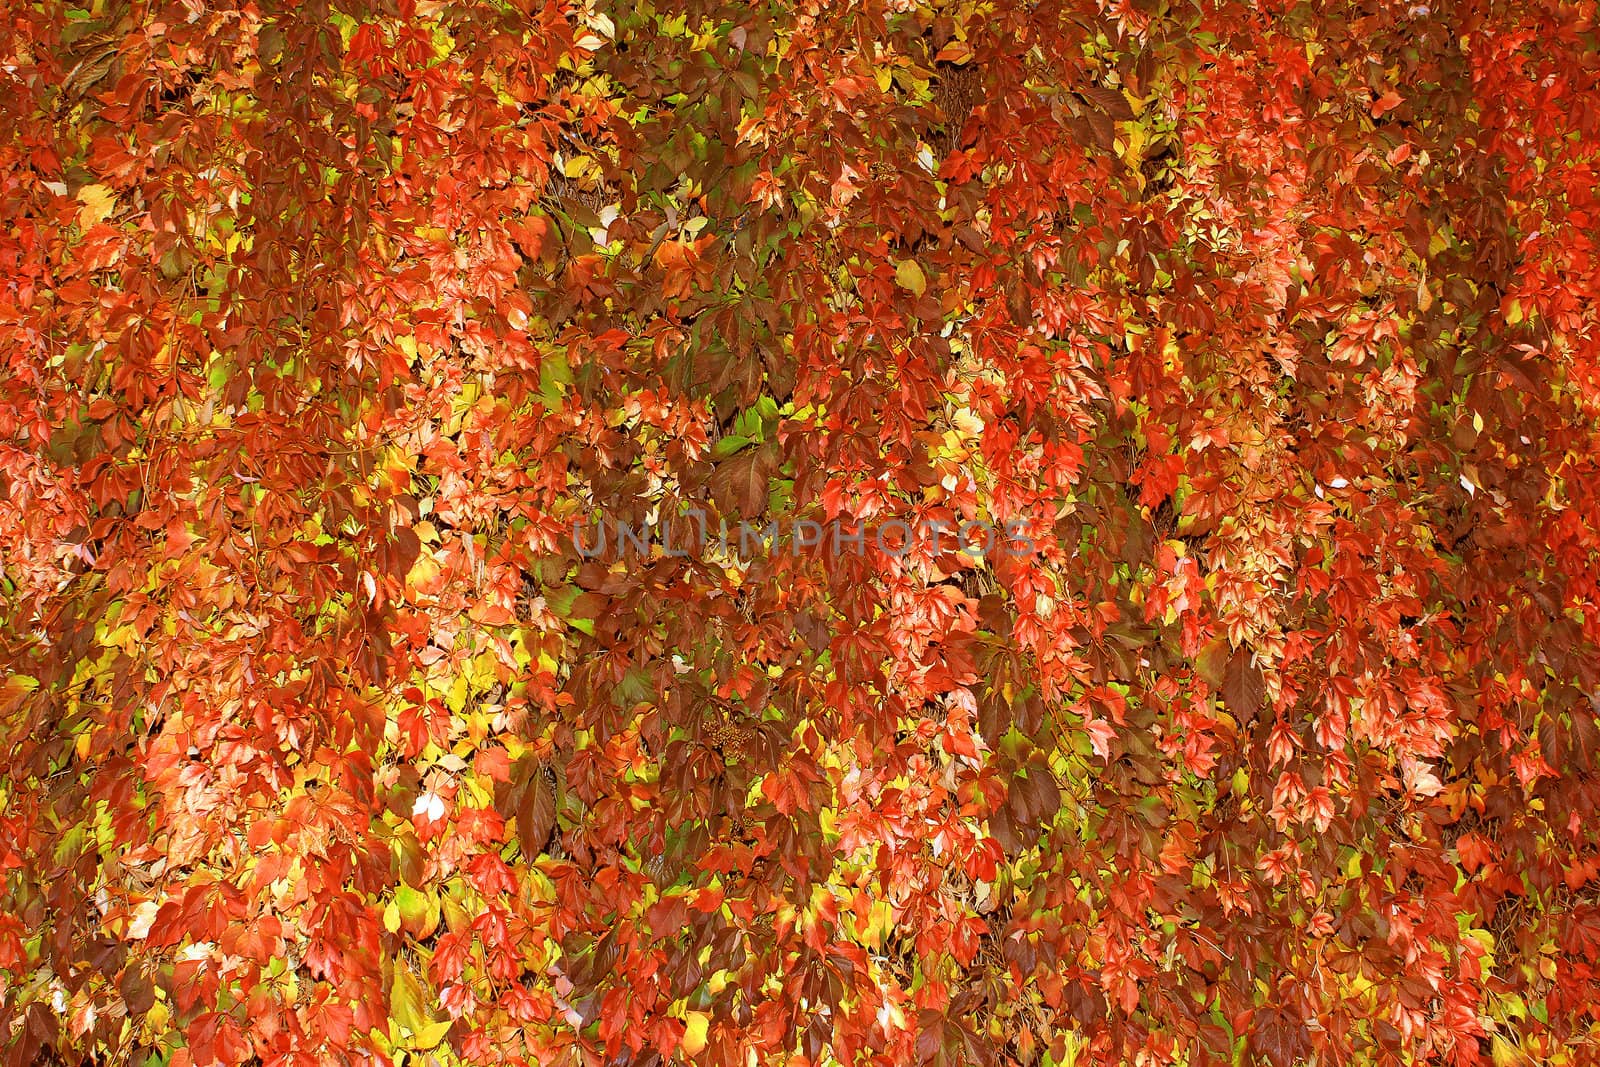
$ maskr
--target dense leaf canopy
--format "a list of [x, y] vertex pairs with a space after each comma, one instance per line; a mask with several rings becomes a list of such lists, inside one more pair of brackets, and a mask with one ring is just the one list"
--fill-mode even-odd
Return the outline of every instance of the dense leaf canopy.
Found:
[[1595, 1063], [1600, 1021], [1600, 333], [1600, 29], [1594, 0], [877, 0], [777, 3], [531, 0], [6, 0], [0, 43], [0, 1059], [8, 1063], [954, 1065]]

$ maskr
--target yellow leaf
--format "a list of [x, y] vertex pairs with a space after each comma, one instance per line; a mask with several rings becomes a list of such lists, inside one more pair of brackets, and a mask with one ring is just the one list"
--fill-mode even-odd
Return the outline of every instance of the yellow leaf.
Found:
[[1142, 125], [1135, 123], [1129, 123], [1127, 135], [1122, 139], [1125, 145], [1122, 157], [1125, 164], [1131, 167], [1136, 167], [1142, 162], [1145, 149], [1148, 140], [1146, 131]]
[[687, 1055], [692, 1056], [697, 1055], [706, 1047], [710, 1017], [706, 1013], [688, 1010], [685, 1014], [686, 1028], [681, 1043], [681, 1050]]
[[1347, 877], [1351, 879], [1355, 879], [1361, 877], [1362, 867], [1362, 852], [1356, 849], [1348, 858], [1345, 864], [1344, 871]]
[[[406, 582], [408, 589], [414, 591], [420, 587], [432, 582], [442, 572], [439, 563], [429, 556], [421, 555], [416, 561], [407, 575]], [[127, 627], [130, 633], [133, 633], [132, 627]]]
[[873, 901], [864, 915], [857, 915], [856, 924], [858, 934], [856, 941], [875, 951], [881, 948], [886, 941], [894, 926], [893, 905], [887, 901]]
[[1491, 1038], [1491, 1057], [1495, 1067], [1510, 1067], [1530, 1063], [1529, 1059], [1514, 1045], [1509, 1042], [1502, 1036], [1496, 1035]]
[[79, 225], [85, 230], [105, 220], [115, 209], [116, 197], [109, 188], [101, 184], [92, 184], [82, 187], [76, 196], [84, 205], [79, 214]]
[[416, 1050], [423, 1051], [434, 1048], [442, 1041], [452, 1025], [452, 1020], [448, 1019], [423, 1025], [414, 1035], [409, 1044]]
[[434, 1022], [428, 1014], [426, 1006], [427, 997], [418, 978], [402, 965], [395, 968], [390, 990], [390, 1015], [405, 1031], [414, 1034], [426, 1028]]
[[901, 262], [896, 269], [896, 280], [899, 285], [920, 297], [926, 292], [927, 286], [926, 278], [920, 266], [913, 260], [908, 259]]

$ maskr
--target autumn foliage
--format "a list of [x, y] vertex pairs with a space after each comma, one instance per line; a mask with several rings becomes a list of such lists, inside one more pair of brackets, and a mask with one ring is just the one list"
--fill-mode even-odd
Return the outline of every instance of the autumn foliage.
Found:
[[[569, 1065], [1578, 1064], [1600, 1062], [1600, 201], [1600, 20], [1594, 0], [1119, 0], [811, 0], [789, 3], [478, 0], [4, 0], [0, 48], [0, 1063]], [[581, 549], [574, 533], [599, 519], [691, 539], [693, 525], [824, 523], [861, 541]], [[1027, 528], [1030, 549], [873, 536], [892, 524]]]

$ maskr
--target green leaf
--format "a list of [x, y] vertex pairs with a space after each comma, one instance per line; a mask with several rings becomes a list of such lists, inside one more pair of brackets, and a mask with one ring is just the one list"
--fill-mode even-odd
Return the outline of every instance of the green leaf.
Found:
[[432, 934], [438, 925], [440, 912], [438, 900], [431, 895], [407, 885], [401, 885], [396, 891], [393, 905], [397, 912], [401, 924], [415, 937], [424, 938]]
[[723, 459], [734, 454], [752, 443], [749, 437], [734, 435], [721, 437], [713, 447], [712, 453], [714, 458]]
[[540, 364], [539, 391], [537, 398], [542, 406], [553, 411], [561, 408], [566, 390], [574, 381], [572, 368], [564, 356], [557, 354], [548, 357]]

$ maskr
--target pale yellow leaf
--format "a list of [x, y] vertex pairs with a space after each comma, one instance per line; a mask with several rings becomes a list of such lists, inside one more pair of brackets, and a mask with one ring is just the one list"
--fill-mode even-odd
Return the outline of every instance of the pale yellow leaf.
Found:
[[78, 191], [77, 198], [85, 205], [80, 209], [79, 218], [80, 227], [86, 230], [108, 218], [115, 209], [116, 199], [114, 193], [106, 186], [99, 184], [91, 184], [83, 187]]

